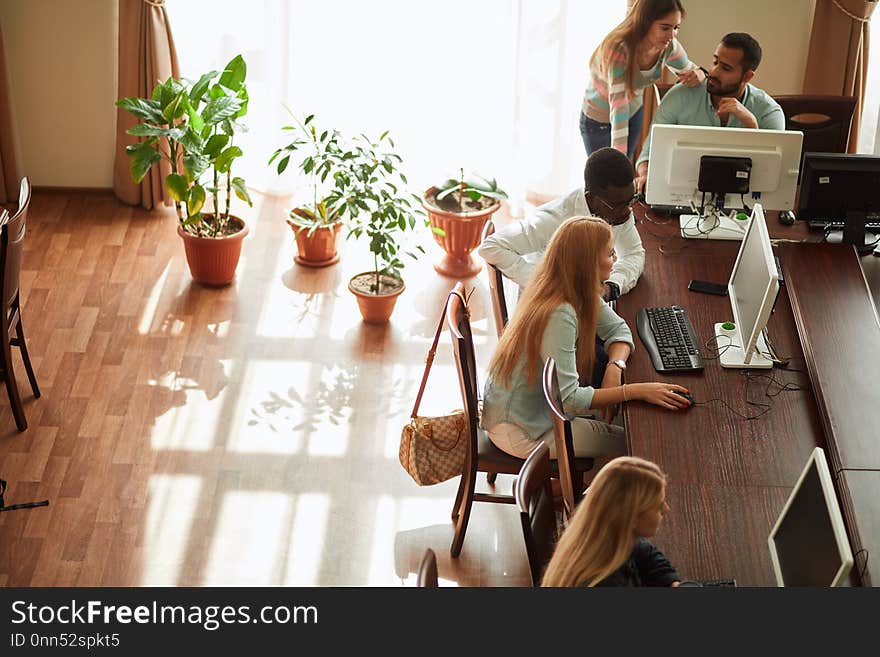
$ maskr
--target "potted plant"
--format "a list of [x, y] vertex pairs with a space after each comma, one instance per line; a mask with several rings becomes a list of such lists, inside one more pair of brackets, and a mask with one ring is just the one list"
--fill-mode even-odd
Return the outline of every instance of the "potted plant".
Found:
[[342, 228], [345, 209], [344, 199], [350, 182], [346, 174], [346, 157], [351, 157], [344, 146], [342, 138], [338, 131], [318, 131], [314, 122], [314, 115], [310, 115], [301, 120], [291, 112], [295, 125], [284, 126], [283, 130], [294, 133], [292, 141], [276, 150], [269, 160], [270, 165], [278, 158], [277, 171], [279, 175], [287, 169], [292, 155], [301, 154], [298, 169], [309, 178], [309, 197], [306, 202], [290, 210], [286, 221], [294, 232], [298, 252], [294, 259], [297, 264], [309, 267], [323, 267], [338, 263], [338, 238]]
[[438, 185], [430, 187], [424, 194], [424, 202], [435, 239], [447, 254], [434, 266], [435, 270], [444, 275], [456, 278], [468, 278], [480, 272], [481, 265], [471, 257], [470, 253], [479, 245], [483, 229], [486, 223], [500, 206], [500, 200], [508, 198], [506, 192], [499, 188], [495, 178], [485, 178], [476, 174], [465, 178], [463, 169], [460, 169], [459, 179], [450, 178]]
[[[140, 183], [152, 166], [167, 160], [172, 171], [165, 177], [164, 184], [175, 205], [179, 222], [178, 233], [183, 240], [190, 270], [194, 280], [207, 285], [225, 285], [233, 280], [240, 255], [241, 243], [248, 231], [245, 221], [229, 212], [233, 193], [252, 207], [244, 179], [232, 176], [232, 164], [243, 154], [240, 147], [234, 144], [234, 137], [245, 129], [237, 120], [246, 114], [248, 99], [245, 83], [246, 65], [240, 54], [229, 62], [222, 72], [212, 71], [201, 76], [195, 84], [171, 78], [155, 86], [150, 98], [129, 97], [118, 100], [116, 104], [142, 120], [127, 132], [144, 140], [126, 148], [130, 161], [130, 173], [135, 183]], [[207, 173], [210, 177], [209, 183], [202, 182]], [[212, 200], [206, 207], [209, 192]]]
[[[363, 134], [353, 138], [347, 150], [344, 169], [334, 174], [347, 180], [345, 192], [338, 205], [340, 214], [348, 213], [349, 231], [345, 237], [367, 237], [374, 262], [374, 270], [355, 275], [349, 282], [349, 289], [356, 297], [364, 321], [371, 323], [383, 323], [388, 321], [398, 298], [405, 288], [401, 275], [403, 264], [399, 239], [404, 231], [415, 229], [420, 222], [427, 226], [418, 196], [406, 192], [407, 178], [399, 169], [403, 159], [393, 151], [394, 145], [386, 130], [375, 142]], [[406, 255], [416, 258], [416, 253], [407, 250]], [[424, 249], [417, 245], [416, 250], [424, 253]]]

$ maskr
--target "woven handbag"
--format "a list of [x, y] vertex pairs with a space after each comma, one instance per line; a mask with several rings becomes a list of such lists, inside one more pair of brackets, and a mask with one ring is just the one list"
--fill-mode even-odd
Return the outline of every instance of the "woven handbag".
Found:
[[[468, 429], [466, 416], [463, 410], [456, 410], [447, 415], [432, 417], [418, 415], [418, 410], [434, 358], [445, 317], [446, 305], [444, 307], [433, 343], [427, 355], [424, 373], [411, 416], [411, 420], [402, 430], [399, 452], [400, 463], [418, 485], [422, 486], [440, 483], [463, 473], [468, 446]], [[451, 294], [457, 294], [454, 290]]]

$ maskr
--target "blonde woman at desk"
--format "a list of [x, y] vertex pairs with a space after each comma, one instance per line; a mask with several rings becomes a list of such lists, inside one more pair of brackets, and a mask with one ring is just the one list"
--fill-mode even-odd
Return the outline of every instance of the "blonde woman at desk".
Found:
[[[610, 226], [596, 217], [574, 217], [562, 223], [551, 239], [545, 254], [523, 294], [493, 356], [485, 389], [481, 423], [492, 443], [504, 452], [525, 459], [540, 439], [549, 444], [552, 459], [555, 453], [551, 416], [544, 397], [540, 378], [544, 363], [549, 356], [555, 358], [563, 407], [566, 413], [575, 416], [571, 422], [575, 455], [579, 457], [614, 457], [627, 453], [624, 428], [610, 424], [621, 401], [641, 400], [675, 411], [690, 404], [674, 391], [687, 392], [682, 386], [670, 383], [621, 383], [627, 359], [633, 348], [632, 334], [625, 321], [600, 299], [601, 281], [607, 280], [616, 258]], [[610, 358], [600, 388], [580, 385], [592, 374], [597, 335], [603, 342]]]
[[643, 120], [642, 93], [644, 89], [660, 79], [665, 65], [677, 75], [677, 80], [687, 86], [698, 86], [706, 76], [690, 59], [675, 37], [685, 13], [681, 0], [637, 0], [623, 21], [608, 34], [593, 54], [590, 61], [590, 79], [585, 92], [580, 120], [580, 130], [588, 156], [600, 148], [610, 146], [622, 152], [632, 159], [640, 134]]
[[559, 541], [542, 579], [542, 587], [595, 586], [678, 586], [681, 578], [665, 556], [646, 540], [656, 533], [664, 515], [670, 510], [665, 500], [666, 476], [655, 463], [639, 458], [621, 457], [608, 462], [596, 476]]

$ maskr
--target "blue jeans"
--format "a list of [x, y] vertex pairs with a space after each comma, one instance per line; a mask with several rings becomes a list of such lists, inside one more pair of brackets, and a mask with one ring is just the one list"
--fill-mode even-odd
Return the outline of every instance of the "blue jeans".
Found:
[[[611, 124], [596, 121], [588, 117], [581, 112], [580, 117], [580, 130], [588, 157], [594, 151], [604, 147], [611, 147]], [[627, 147], [627, 156], [632, 159], [639, 140], [643, 118], [643, 107], [638, 110], [629, 120]]]

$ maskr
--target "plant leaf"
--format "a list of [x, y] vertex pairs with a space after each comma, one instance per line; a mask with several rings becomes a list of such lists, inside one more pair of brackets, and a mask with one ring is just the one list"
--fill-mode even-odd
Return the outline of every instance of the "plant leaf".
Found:
[[201, 210], [206, 199], [206, 191], [202, 186], [197, 183], [191, 187], [187, 201], [187, 212], [189, 216], [197, 215]]
[[130, 174], [134, 183], [140, 183], [148, 172], [152, 165], [162, 160], [161, 154], [149, 143], [141, 143], [127, 147], [127, 153], [131, 159], [130, 164]]
[[240, 177], [236, 177], [232, 179], [231, 184], [238, 198], [248, 203], [249, 207], [254, 206], [248, 192], [244, 179]]
[[218, 156], [229, 141], [229, 135], [221, 135], [217, 134], [210, 137], [204, 147], [205, 154], [212, 158], [214, 158]]
[[237, 146], [231, 146], [223, 151], [214, 159], [213, 163], [218, 172], [225, 173], [230, 169], [232, 163], [235, 158], [240, 156], [244, 153], [241, 148]]
[[191, 89], [189, 94], [189, 98], [194, 108], [197, 108], [203, 97], [211, 82], [218, 73], [218, 71], [211, 71], [211, 72], [203, 74]]
[[183, 157], [183, 164], [185, 173], [189, 181], [194, 181], [198, 179], [210, 165], [210, 159], [206, 156], [194, 153], [186, 153]]
[[202, 117], [207, 125], [214, 125], [235, 115], [241, 105], [241, 101], [235, 97], [229, 96], [222, 96], [210, 100], [202, 112]]
[[132, 97], [128, 97], [116, 100], [116, 106], [129, 112], [138, 118], [159, 124], [166, 124], [159, 102], [155, 100]]
[[189, 190], [188, 189], [188, 182], [185, 176], [172, 173], [165, 177], [165, 186], [172, 198], [178, 202], [183, 202], [187, 200]]
[[247, 70], [246, 64], [242, 56], [239, 54], [232, 59], [225, 67], [223, 72], [219, 80], [219, 84], [224, 86], [233, 91], [238, 91], [241, 89], [245, 79]]

